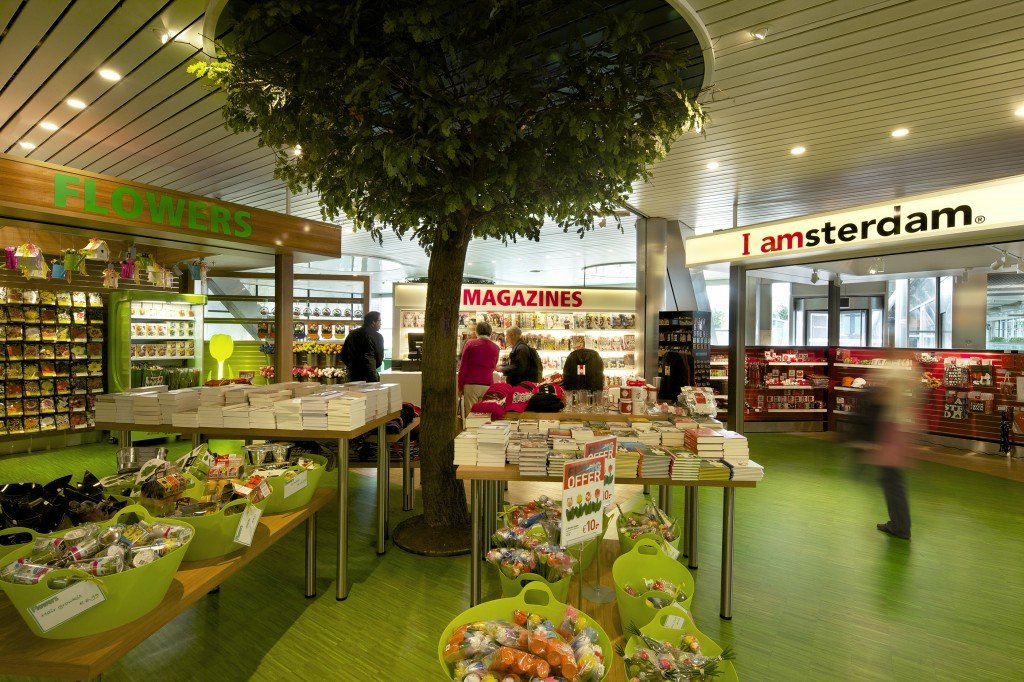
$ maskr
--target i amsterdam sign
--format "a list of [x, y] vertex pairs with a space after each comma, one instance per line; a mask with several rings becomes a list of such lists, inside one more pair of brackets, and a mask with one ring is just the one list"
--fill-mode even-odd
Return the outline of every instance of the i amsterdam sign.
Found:
[[[980, 241], [994, 230], [1024, 226], [1024, 204], [1019, 200], [1024, 193], [1024, 175], [998, 181], [858, 208], [836, 214], [823, 214], [795, 220], [718, 232], [689, 238], [686, 243], [686, 264], [691, 266], [724, 262], [764, 261], [799, 258], [806, 254], [820, 258], [841, 251], [844, 257], [852, 257], [856, 251], [889, 252], [917, 251]], [[1009, 238], [999, 234], [998, 239]]]

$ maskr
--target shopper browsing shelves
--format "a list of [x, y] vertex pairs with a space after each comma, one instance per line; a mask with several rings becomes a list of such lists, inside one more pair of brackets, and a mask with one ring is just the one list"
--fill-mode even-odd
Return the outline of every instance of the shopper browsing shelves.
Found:
[[475, 337], [466, 342], [460, 360], [458, 374], [458, 386], [463, 395], [467, 410], [481, 400], [488, 387], [493, 381], [493, 373], [497, 366], [499, 354], [499, 346], [490, 339], [491, 325], [484, 321], [474, 325]]
[[372, 311], [365, 315], [362, 326], [349, 334], [345, 341], [340, 354], [342, 361], [348, 369], [351, 381], [361, 381], [376, 382], [380, 381], [378, 370], [383, 361], [383, 338], [379, 331], [381, 324], [380, 312]]
[[506, 376], [506, 382], [514, 386], [526, 381], [540, 382], [542, 377], [542, 363], [538, 352], [526, 344], [522, 339], [522, 333], [519, 327], [514, 326], [507, 329], [505, 333], [507, 346], [511, 349], [509, 357], [509, 363], [503, 366], [500, 371]]

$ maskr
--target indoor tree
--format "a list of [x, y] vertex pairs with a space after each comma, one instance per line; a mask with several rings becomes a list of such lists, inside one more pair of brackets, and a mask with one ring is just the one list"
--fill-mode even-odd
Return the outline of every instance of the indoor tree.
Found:
[[196, 76], [209, 78], [226, 94], [225, 122], [234, 132], [251, 131], [277, 155], [276, 174], [295, 191], [317, 191], [325, 220], [344, 215], [379, 238], [384, 230], [417, 240], [429, 256], [420, 437], [424, 514], [395, 532], [400, 544], [436, 550], [468, 547], [468, 514], [464, 491], [452, 465], [456, 418], [456, 361], [458, 310], [467, 247], [472, 238], [538, 239], [545, 216], [583, 236], [600, 216], [611, 214], [681, 133], [704, 126], [704, 114], [693, 93], [683, 89], [684, 49], [675, 40], [652, 41], [649, 27], [678, 17], [664, 0], [597, 1], [585, 0], [389, 0], [385, 2], [330, 0], [233, 0], [237, 20], [215, 59], [191, 67]]

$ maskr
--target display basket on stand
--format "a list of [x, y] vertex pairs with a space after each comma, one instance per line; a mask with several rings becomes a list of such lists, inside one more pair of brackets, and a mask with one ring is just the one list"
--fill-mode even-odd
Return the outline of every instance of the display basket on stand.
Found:
[[[622, 532], [626, 526], [625, 522], [621, 516], [616, 519], [617, 529], [617, 535], [619, 540], [621, 553], [626, 553], [632, 550], [640, 539], [663, 537], [658, 534], [652, 534], [642, 535], [636, 539], [631, 538], [628, 533]], [[681, 541], [681, 533], [680, 525], [677, 519], [670, 517], [671, 521], [671, 528], [674, 534], [674, 539], [666, 542], [676, 550], [679, 550]], [[645, 506], [655, 507], [656, 506], [650, 495], [644, 495], [628, 509], [629, 512], [639, 512], [643, 510]]]
[[[712, 657], [717, 656], [724, 650], [696, 627], [689, 611], [676, 605], [670, 605], [658, 611], [647, 625], [639, 628], [641, 633], [657, 640], [668, 642], [679, 648], [681, 637], [686, 634], [692, 634], [700, 644], [701, 654]], [[710, 678], [718, 682], [738, 682], [738, 675], [731, 659], [717, 663], [717, 674]], [[631, 636], [628, 640], [624, 649], [626, 657], [630, 656], [643, 644], [637, 636]], [[630, 672], [627, 666], [626, 678], [630, 678]]]
[[[235, 534], [246, 509], [250, 506], [254, 506], [264, 512], [269, 501], [269, 496], [253, 504], [247, 497], [231, 501], [220, 508], [216, 513], [187, 518], [187, 522], [195, 531], [183, 561], [190, 562], [223, 556], [239, 550], [246, 549], [246, 546], [235, 542]], [[195, 489], [202, 487], [201, 482], [185, 493], [187, 497], [190, 493], [201, 494]]]
[[[659, 579], [673, 583], [683, 591], [685, 597], [681, 602], [686, 609], [691, 607], [695, 585], [692, 575], [680, 562], [667, 556], [653, 539], [640, 539], [631, 551], [618, 557], [612, 567], [612, 573], [620, 619], [624, 633], [632, 625], [640, 629], [650, 621], [658, 610], [646, 604], [647, 597], [657, 597], [670, 600], [674, 596], [662, 591], [645, 589], [644, 579]], [[632, 596], [626, 590], [628, 584], [639, 594]]]
[[303, 471], [307, 472], [307, 481], [305, 486], [300, 489], [288, 494], [289, 490], [283, 476], [271, 477], [266, 478], [272, 489], [272, 493], [267, 499], [267, 504], [264, 510], [264, 514], [273, 514], [287, 512], [307, 505], [313, 496], [327, 465], [327, 458], [312, 454], [303, 454], [304, 458], [311, 459], [319, 464], [319, 468], [308, 470], [296, 465], [289, 469], [300, 475]]
[[[438, 660], [444, 672], [444, 679], [453, 680], [451, 667], [444, 659], [444, 650], [455, 629], [464, 624], [477, 621], [498, 620], [511, 620], [514, 612], [518, 610], [538, 614], [551, 621], [557, 626], [564, 618], [567, 605], [557, 600], [546, 585], [536, 582], [531, 582], [525, 586], [517, 596], [489, 601], [470, 608], [457, 616], [448, 624], [441, 636], [438, 645]], [[600, 680], [608, 679], [612, 666], [613, 652], [610, 638], [596, 620], [582, 613], [588, 620], [588, 625], [598, 633], [598, 644], [604, 653], [605, 671]]]
[[[57, 569], [46, 574], [46, 578], [36, 584], [28, 585], [0, 581], [1, 587], [34, 634], [47, 639], [68, 639], [89, 636], [117, 628], [141, 617], [156, 607], [163, 600], [188, 549], [191, 539], [152, 563], [108, 576], [97, 577], [76, 569]], [[73, 577], [91, 581], [98, 584], [104, 600], [75, 617], [44, 632], [31, 614], [30, 608], [60, 592], [61, 588], [49, 587], [54, 579]], [[175, 519], [155, 519], [140, 505], [132, 505], [120, 510], [112, 519], [98, 524], [101, 529], [125, 521], [132, 514], [149, 523], [159, 522], [192, 528], [191, 524]], [[23, 545], [4, 556], [0, 561], [5, 566], [31, 554], [31, 545]], [[69, 529], [46, 537], [62, 537]]]

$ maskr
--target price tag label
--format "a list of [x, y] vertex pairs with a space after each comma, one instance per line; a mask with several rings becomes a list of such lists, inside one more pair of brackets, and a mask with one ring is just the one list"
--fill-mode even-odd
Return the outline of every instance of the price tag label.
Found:
[[308, 472], [304, 470], [293, 478], [287, 481], [284, 488], [284, 497], [287, 498], [305, 488], [308, 482]]
[[586, 365], [584, 364], [578, 364], [577, 367], [577, 372], [578, 376], [585, 376], [586, 374]]
[[669, 615], [664, 619], [663, 623], [665, 627], [672, 629], [682, 629], [685, 625], [685, 620], [681, 616], [675, 615]]
[[234, 542], [246, 546], [250, 546], [261, 517], [262, 511], [254, 505], [249, 505], [242, 514], [234, 538]]
[[670, 558], [674, 559], [678, 559], [680, 555], [680, 551], [668, 542], [663, 540], [663, 548], [666, 553]]
[[104, 596], [100, 588], [96, 583], [89, 581], [83, 581], [74, 584], [29, 608], [30, 613], [42, 631], [46, 632], [72, 619], [80, 614], [105, 600]]

